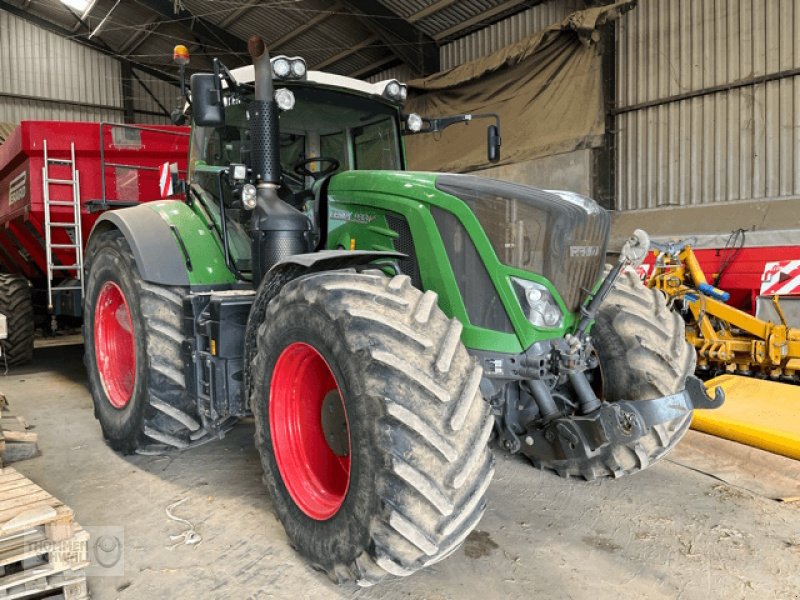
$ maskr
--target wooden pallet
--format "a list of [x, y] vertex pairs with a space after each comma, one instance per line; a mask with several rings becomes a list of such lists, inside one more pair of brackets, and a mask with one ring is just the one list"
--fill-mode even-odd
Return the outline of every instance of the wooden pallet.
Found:
[[60, 591], [66, 600], [88, 599], [84, 569], [89, 566], [88, 553], [89, 534], [74, 521], [73, 510], [12, 468], [0, 468], [0, 600], [38, 596], [49, 591]]
[[39, 454], [37, 433], [29, 431], [29, 427], [24, 418], [11, 413], [5, 396], [0, 393], [0, 466], [34, 457]]

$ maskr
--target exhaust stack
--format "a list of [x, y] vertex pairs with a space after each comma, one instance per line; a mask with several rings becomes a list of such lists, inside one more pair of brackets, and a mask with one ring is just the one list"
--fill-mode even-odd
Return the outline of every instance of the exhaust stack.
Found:
[[252, 167], [258, 183], [280, 184], [280, 172], [278, 108], [275, 102], [269, 53], [261, 36], [253, 35], [248, 42], [248, 50], [253, 61], [255, 72], [255, 98], [250, 107], [251, 131], [251, 151]]
[[256, 180], [257, 194], [256, 203], [251, 222], [251, 256], [254, 282], [256, 286], [273, 265], [292, 255], [300, 254], [309, 250], [311, 223], [305, 215], [281, 199], [278, 195], [281, 179], [279, 132], [279, 109], [275, 101], [270, 60], [266, 45], [261, 37], [253, 35], [248, 42], [248, 50], [253, 62], [255, 73], [254, 82], [255, 96], [249, 107], [251, 148], [251, 166]]

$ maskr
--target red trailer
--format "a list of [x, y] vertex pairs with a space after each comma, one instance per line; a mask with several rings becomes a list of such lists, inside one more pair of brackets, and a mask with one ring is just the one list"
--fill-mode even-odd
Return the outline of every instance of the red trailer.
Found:
[[43, 121], [23, 121], [0, 147], [0, 270], [0, 312], [7, 317], [9, 338], [5, 344], [8, 361], [12, 363], [27, 360], [32, 352], [34, 305], [39, 316], [48, 316], [55, 328], [59, 317], [81, 317], [83, 279], [83, 247], [94, 223], [103, 211], [161, 199], [159, 168], [165, 163], [177, 163], [179, 172], [185, 173], [190, 131], [188, 127], [136, 125], [103, 123]]

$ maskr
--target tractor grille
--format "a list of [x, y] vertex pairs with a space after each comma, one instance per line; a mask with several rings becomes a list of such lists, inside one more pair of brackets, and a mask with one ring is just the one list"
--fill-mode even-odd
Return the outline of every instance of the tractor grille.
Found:
[[570, 311], [577, 310], [585, 294], [583, 290], [591, 289], [598, 279], [604, 262], [610, 223], [609, 215], [592, 200], [569, 192], [549, 191], [469, 175], [442, 175], [437, 178], [436, 188], [464, 201], [476, 216], [488, 238], [498, 258], [503, 264], [542, 275], [552, 282]]
[[408, 258], [399, 261], [402, 272], [410, 277], [413, 285], [418, 289], [422, 289], [422, 283], [414, 245], [409, 225], [404, 217], [390, 213], [386, 215], [387, 226], [400, 236], [394, 242], [396, 251], [405, 254]]
[[[598, 218], [588, 215], [583, 219], [576, 219], [569, 235], [562, 239], [555, 239], [554, 253], [563, 267], [560, 277], [555, 277], [554, 284], [561, 294], [569, 310], [577, 310], [586, 293], [591, 290], [601, 276], [605, 258], [610, 227], [610, 219], [607, 212], [603, 209]], [[581, 251], [588, 248], [598, 248], [597, 255], [580, 256]]]

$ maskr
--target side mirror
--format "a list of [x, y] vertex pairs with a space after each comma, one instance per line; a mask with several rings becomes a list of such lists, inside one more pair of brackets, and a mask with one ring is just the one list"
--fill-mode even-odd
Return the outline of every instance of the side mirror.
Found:
[[224, 106], [222, 100], [222, 92], [221, 81], [216, 75], [208, 73], [196, 73], [191, 76], [192, 110], [195, 123], [200, 126], [217, 127], [223, 126], [225, 122]]
[[497, 162], [500, 158], [500, 153], [501, 139], [498, 125], [490, 125], [487, 129], [487, 157], [490, 162]]

